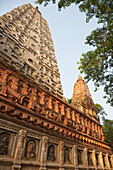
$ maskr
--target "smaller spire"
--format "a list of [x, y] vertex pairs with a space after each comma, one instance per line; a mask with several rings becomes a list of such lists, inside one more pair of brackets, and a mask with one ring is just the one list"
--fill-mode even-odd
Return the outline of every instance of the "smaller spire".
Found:
[[79, 75], [79, 76], [74, 86], [74, 89], [72, 99], [72, 105], [83, 112], [90, 115], [96, 114], [95, 109], [95, 108], [91, 95], [89, 91], [89, 89], [87, 85], [82, 77], [82, 76]]

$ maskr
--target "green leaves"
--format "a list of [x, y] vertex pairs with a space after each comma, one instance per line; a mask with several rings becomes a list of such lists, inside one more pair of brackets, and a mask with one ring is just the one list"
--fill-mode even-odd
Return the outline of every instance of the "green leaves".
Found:
[[109, 142], [112, 149], [113, 151], [113, 120], [104, 119], [106, 120], [104, 120], [103, 131], [104, 135], [107, 142]]
[[72, 100], [72, 98], [68, 99], [69, 104], [71, 104]]
[[[80, 65], [78, 68], [80, 69], [82, 73], [85, 73], [85, 78], [88, 82], [90, 80], [94, 81], [95, 89], [95, 91], [97, 91], [99, 86], [104, 86], [104, 91], [106, 94], [107, 95], [103, 97], [106, 98], [108, 104], [109, 102], [112, 107], [113, 105], [113, 22], [109, 23], [109, 17], [107, 22], [107, 19], [105, 23], [103, 23], [103, 28], [98, 28], [91, 33], [86, 39], [86, 44], [88, 44], [91, 46], [95, 47], [95, 50], [93, 51], [89, 51], [81, 56], [84, 56], [81, 58], [79, 63]], [[113, 14], [112, 12], [112, 16], [113, 18]], [[106, 17], [105, 13], [104, 14]], [[102, 19], [102, 14], [101, 17]], [[111, 28], [112, 26], [112, 30]]]
[[96, 111], [99, 117], [100, 120], [100, 116], [104, 122], [105, 119], [105, 116], [107, 116], [106, 112], [105, 112], [103, 107], [99, 104], [95, 104]]

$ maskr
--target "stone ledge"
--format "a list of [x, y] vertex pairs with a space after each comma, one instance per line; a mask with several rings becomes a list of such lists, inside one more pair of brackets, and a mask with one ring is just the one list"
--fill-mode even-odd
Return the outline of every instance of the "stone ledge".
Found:
[[35, 166], [40, 166], [40, 162], [36, 161], [38, 160], [33, 161], [27, 160], [22, 160], [21, 165], [26, 165], [30, 166], [28, 165]]

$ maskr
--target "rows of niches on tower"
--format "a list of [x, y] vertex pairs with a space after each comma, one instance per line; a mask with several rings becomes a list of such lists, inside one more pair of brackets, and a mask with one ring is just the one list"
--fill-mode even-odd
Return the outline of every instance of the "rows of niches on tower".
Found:
[[[33, 138], [29, 136], [26, 136], [23, 147], [23, 158], [24, 160], [39, 161], [40, 163], [40, 158], [42, 142], [41, 138]], [[4, 131], [0, 131], [0, 155], [5, 156], [9, 156], [13, 155], [14, 149], [16, 146], [13, 142], [17, 138], [17, 134], [12, 133]], [[60, 154], [60, 147], [59, 143], [51, 139], [48, 141], [47, 148], [47, 162], [59, 162]], [[65, 144], [65, 141], [62, 149], [63, 151], [63, 160], [64, 164], [73, 164], [73, 145]], [[84, 148], [78, 146], [76, 151], [77, 157], [77, 164], [79, 165], [83, 165], [84, 163]], [[88, 166], [94, 166], [93, 156], [93, 150], [89, 149], [87, 151], [87, 158]], [[96, 152], [95, 155], [96, 165], [99, 166], [99, 152]], [[102, 155], [103, 163], [106, 168], [107, 164], [106, 166], [105, 156], [106, 156], [104, 152]], [[111, 167], [111, 156], [109, 155], [108, 157], [110, 165]]]
[[57, 65], [57, 61], [55, 55], [53, 43], [52, 39], [47, 22], [45, 20], [37, 9], [32, 7], [30, 4], [28, 4], [17, 8], [11, 11], [0, 17], [0, 49], [2, 56], [2, 60], [3, 58], [5, 62], [9, 63], [18, 70], [19, 70], [29, 77], [35, 79], [35, 81], [43, 85], [46, 89], [59, 96], [60, 97], [62, 97], [63, 93], [62, 86], [60, 80], [60, 75], [59, 70]]

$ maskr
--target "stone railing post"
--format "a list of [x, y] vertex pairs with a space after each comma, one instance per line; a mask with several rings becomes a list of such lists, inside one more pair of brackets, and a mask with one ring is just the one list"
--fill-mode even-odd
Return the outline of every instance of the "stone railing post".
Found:
[[110, 169], [110, 163], [108, 157], [108, 153], [106, 153], [105, 160], [107, 168]]
[[48, 104], [50, 109], [52, 109], [52, 98], [50, 96], [49, 99]]
[[113, 155], [111, 155], [111, 160], [110, 158], [111, 161], [111, 165], [113, 169]]
[[64, 170], [64, 142], [62, 141], [60, 141], [60, 169], [58, 170]]
[[97, 169], [96, 160], [95, 154], [95, 150], [93, 150], [92, 154], [92, 158], [93, 164], [95, 168], [95, 170]]
[[47, 151], [48, 141], [48, 137], [44, 136], [42, 139], [42, 143], [41, 154], [40, 162], [41, 162], [40, 170], [46, 170], [47, 156]]
[[58, 107], [58, 101], [56, 101], [55, 104], [55, 111], [58, 113], [59, 112]]
[[103, 160], [102, 153], [102, 152], [100, 152], [99, 155], [99, 164], [102, 168], [103, 170], [104, 168]]
[[75, 112], [76, 111], [72, 110], [72, 120], [75, 121], [76, 121], [75, 116]]
[[87, 152], [88, 152], [87, 148], [84, 148], [83, 153], [83, 165], [84, 165], [87, 170], [88, 168], [88, 159]]
[[77, 145], [75, 145], [73, 146], [74, 156], [74, 170], [77, 170]]
[[61, 104], [61, 114], [64, 115], [64, 104]]
[[19, 132], [18, 137], [17, 146], [16, 144], [16, 149], [14, 157], [14, 165], [12, 166], [12, 170], [20, 170], [21, 168], [21, 163], [22, 155], [23, 147], [24, 139], [26, 134], [26, 130], [21, 129]]

